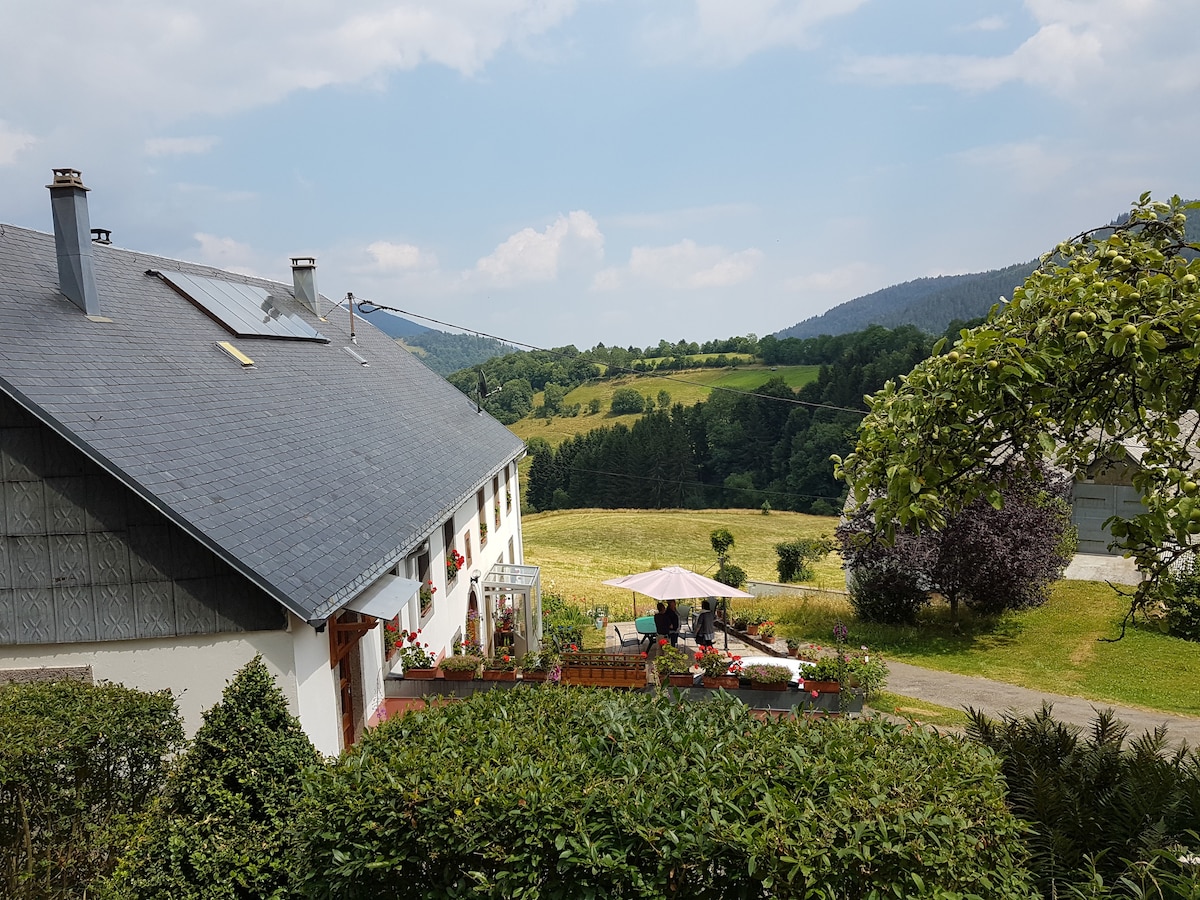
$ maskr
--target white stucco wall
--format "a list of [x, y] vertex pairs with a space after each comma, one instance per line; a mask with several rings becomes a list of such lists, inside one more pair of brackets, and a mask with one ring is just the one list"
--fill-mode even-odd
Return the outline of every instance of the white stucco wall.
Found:
[[335, 674], [330, 662], [330, 647], [328, 630], [318, 632], [306, 623], [289, 615], [293, 644], [296, 700], [294, 711], [317, 750], [325, 755], [337, 755], [341, 750], [340, 708]]
[[260, 653], [295, 712], [297, 708], [297, 686], [292, 634], [282, 631], [271, 631], [156, 639], [71, 644], [0, 646], [0, 669], [78, 666], [91, 666], [94, 680], [111, 682], [146, 691], [169, 689], [176, 698], [189, 737], [202, 723], [202, 713], [218, 702], [225, 687], [239, 669]]

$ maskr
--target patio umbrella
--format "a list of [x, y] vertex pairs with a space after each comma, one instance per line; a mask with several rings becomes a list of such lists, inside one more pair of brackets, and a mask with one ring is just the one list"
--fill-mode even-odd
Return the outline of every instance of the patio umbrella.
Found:
[[[603, 584], [629, 589], [657, 600], [721, 597], [749, 598], [753, 595], [727, 585], [679, 566], [669, 566], [663, 568], [607, 580]], [[633, 611], [636, 619], [636, 599]]]

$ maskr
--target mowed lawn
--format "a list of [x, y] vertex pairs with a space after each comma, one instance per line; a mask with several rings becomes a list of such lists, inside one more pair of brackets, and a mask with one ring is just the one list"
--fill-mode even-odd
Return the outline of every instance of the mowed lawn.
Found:
[[[1053, 587], [1050, 602], [1039, 608], [1005, 615], [996, 620], [978, 621], [964, 611], [956, 630], [945, 607], [931, 609], [914, 628], [858, 624], [847, 602], [818, 596], [808, 599], [775, 597], [743, 602], [757, 607], [780, 623], [780, 633], [827, 645], [834, 622], [842, 620], [850, 626], [852, 644], [866, 644], [891, 659], [1094, 700], [1200, 716], [1200, 644], [1171, 637], [1139, 621], [1120, 641], [1102, 640], [1117, 638], [1128, 602], [1105, 583], [1063, 581]], [[631, 618], [633, 595], [601, 584], [606, 579], [675, 563], [711, 576], [717, 567], [708, 538], [713, 528], [727, 527], [737, 539], [730, 558], [756, 580], [776, 581], [774, 544], [783, 540], [832, 534], [838, 520], [776, 511], [767, 516], [751, 510], [655, 511], [627, 510], [570, 510], [531, 515], [523, 519], [526, 559], [542, 568], [542, 589], [556, 592], [586, 608], [595, 603], [607, 604], [615, 621]], [[835, 554], [818, 565], [813, 586], [844, 589], [843, 571]], [[639, 613], [650, 601], [639, 594]]]

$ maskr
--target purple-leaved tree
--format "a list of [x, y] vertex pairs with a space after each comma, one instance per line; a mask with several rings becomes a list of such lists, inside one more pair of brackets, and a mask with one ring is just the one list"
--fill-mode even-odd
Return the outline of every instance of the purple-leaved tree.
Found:
[[931, 593], [941, 594], [950, 605], [952, 618], [957, 618], [960, 603], [977, 612], [988, 614], [1036, 606], [1046, 601], [1049, 586], [1060, 577], [1074, 552], [1076, 543], [1068, 502], [1070, 477], [1044, 467], [1032, 472], [1010, 465], [1001, 494], [1004, 502], [998, 509], [982, 497], [969, 504], [938, 530], [925, 529], [919, 535], [897, 527], [892, 545], [881, 539], [873, 512], [864, 504], [836, 532], [850, 580], [852, 598], [860, 617], [877, 621], [910, 622]]

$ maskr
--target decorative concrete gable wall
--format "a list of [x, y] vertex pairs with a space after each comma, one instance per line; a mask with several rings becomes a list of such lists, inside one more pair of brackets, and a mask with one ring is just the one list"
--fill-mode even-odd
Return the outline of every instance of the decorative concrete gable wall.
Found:
[[279, 605], [7, 396], [0, 393], [0, 645], [72, 643], [283, 629], [287, 618]]

